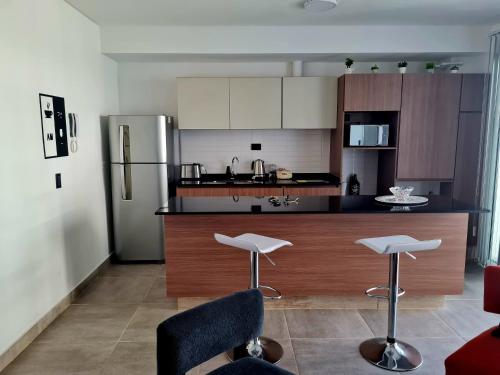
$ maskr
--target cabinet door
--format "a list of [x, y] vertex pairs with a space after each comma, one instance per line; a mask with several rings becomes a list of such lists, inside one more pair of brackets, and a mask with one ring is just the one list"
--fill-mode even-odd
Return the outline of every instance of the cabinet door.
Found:
[[453, 198], [473, 205], [477, 204], [477, 194], [476, 190], [478, 181], [479, 169], [480, 147], [480, 143], [482, 123], [482, 112], [464, 112], [460, 114], [457, 147], [455, 175], [453, 190]]
[[397, 177], [401, 179], [427, 179], [444, 180], [453, 179], [454, 173], [461, 85], [461, 74], [408, 74], [403, 77], [402, 104], [401, 109]]
[[344, 112], [355, 111], [399, 111], [401, 106], [401, 96], [402, 74], [372, 74], [360, 74], [344, 75], [344, 108]]
[[185, 197], [208, 196], [230, 196], [230, 188], [220, 187], [211, 188], [207, 187], [178, 187], [176, 190], [176, 196], [181, 197]]
[[485, 76], [484, 74], [464, 74], [462, 82], [462, 93], [461, 98], [460, 111], [466, 111], [468, 112], [473, 111], [482, 112], [483, 96], [483, 92]]
[[179, 129], [229, 129], [229, 78], [177, 78], [178, 114], [178, 125]]
[[284, 187], [284, 195], [299, 196], [341, 196], [341, 188], [334, 186], [329, 186], [327, 187]]
[[281, 129], [281, 78], [259, 78], [249, 77], [247, 78], [230, 78], [230, 129]]
[[308, 128], [336, 128], [337, 102], [337, 77], [283, 77], [283, 128], [307, 129]]
[[253, 196], [257, 197], [264, 196], [283, 196], [283, 187], [230, 187], [229, 190], [230, 195], [237, 196]]

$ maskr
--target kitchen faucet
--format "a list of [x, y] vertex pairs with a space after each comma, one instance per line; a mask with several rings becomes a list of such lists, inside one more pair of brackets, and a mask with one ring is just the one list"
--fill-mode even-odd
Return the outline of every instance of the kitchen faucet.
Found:
[[[237, 156], [232, 157], [231, 166], [230, 172], [231, 170], [231, 177], [233, 178], [235, 177], [237, 173], [236, 170], [239, 165], [239, 160]], [[237, 165], [235, 165], [235, 162], [237, 162]]]

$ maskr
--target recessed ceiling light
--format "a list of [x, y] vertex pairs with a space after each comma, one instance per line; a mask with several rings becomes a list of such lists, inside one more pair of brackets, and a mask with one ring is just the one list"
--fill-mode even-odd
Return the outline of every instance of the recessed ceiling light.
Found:
[[306, 0], [304, 4], [304, 8], [308, 11], [315, 12], [321, 12], [330, 10], [336, 7], [337, 3], [337, 0]]

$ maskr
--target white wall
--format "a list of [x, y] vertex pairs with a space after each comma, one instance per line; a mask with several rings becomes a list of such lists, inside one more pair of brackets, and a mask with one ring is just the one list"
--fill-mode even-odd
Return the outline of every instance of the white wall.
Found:
[[[109, 253], [105, 193], [105, 175], [101, 142], [101, 115], [118, 111], [116, 63], [101, 54], [99, 28], [62, 0], [1, 0], [0, 5], [0, 101], [2, 143], [0, 147], [0, 175], [1, 183], [0, 208], [0, 353], [2, 353], [107, 258]], [[39, 92], [65, 97], [66, 112], [76, 112], [80, 119], [78, 153], [62, 158], [44, 160], [38, 98]], [[54, 175], [57, 171], [62, 173], [62, 189], [56, 191]]]
[[282, 76], [287, 73], [287, 63], [282, 62], [248, 63], [221, 63], [217, 62], [209, 63], [186, 62], [168, 63], [150, 63], [139, 62], [135, 63], [118, 63], [120, 108], [121, 114], [152, 114], [165, 113], [177, 116], [177, 94], [176, 77], [197, 76]]
[[148, 26], [144, 25], [130, 26], [115, 25], [102, 28], [103, 52], [111, 54], [167, 54], [171, 56], [181, 55], [282, 54], [353, 54], [376, 53], [426, 54], [433, 53], [475, 53], [488, 51], [487, 35], [491, 30], [491, 26], [473, 26], [445, 25], [441, 26], [395, 25], [388, 26], [378, 25], [297, 26], [283, 26], [279, 27], [267, 26], [212, 26], [208, 27], [198, 26]]

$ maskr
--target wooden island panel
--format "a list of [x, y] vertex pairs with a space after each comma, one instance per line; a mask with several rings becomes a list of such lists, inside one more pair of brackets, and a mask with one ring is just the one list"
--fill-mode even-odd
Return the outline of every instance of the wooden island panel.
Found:
[[441, 295], [462, 293], [463, 287], [468, 213], [407, 214], [296, 214], [292, 215], [274, 214], [250, 215], [177, 215], [165, 216], [166, 244], [166, 273], [167, 295], [171, 297], [212, 297], [224, 295], [247, 288], [249, 283], [249, 252], [220, 245], [213, 238], [214, 232], [234, 236], [249, 232], [290, 240], [295, 246], [282, 248], [269, 255], [278, 264], [274, 267], [261, 257], [261, 283], [280, 289], [285, 296], [333, 296], [352, 295], [361, 296], [367, 288], [388, 283], [389, 256], [379, 255], [362, 246], [354, 244], [355, 240], [367, 237], [404, 234], [420, 239], [443, 239], [442, 247], [435, 251], [416, 253], [416, 261], [401, 254], [401, 286], [411, 295]]

